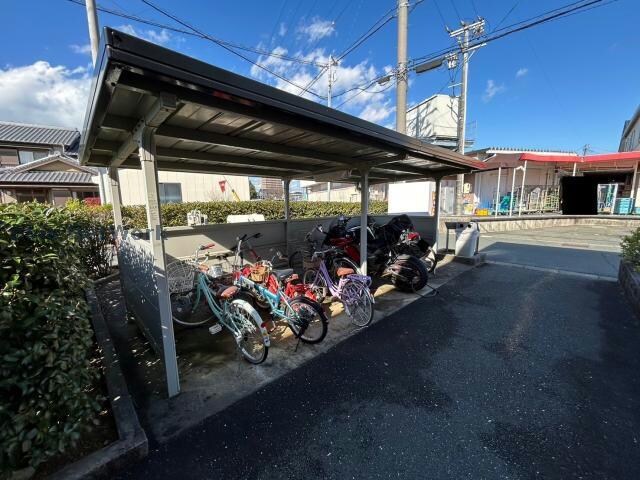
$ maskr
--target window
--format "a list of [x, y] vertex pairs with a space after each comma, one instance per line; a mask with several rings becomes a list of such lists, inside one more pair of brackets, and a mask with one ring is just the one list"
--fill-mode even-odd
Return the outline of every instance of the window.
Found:
[[172, 203], [182, 203], [181, 183], [160, 183], [159, 186], [160, 200], [161, 204]]
[[19, 154], [20, 164], [26, 164], [45, 157], [48, 156], [48, 152], [43, 150], [19, 150]]
[[46, 191], [43, 189], [16, 189], [16, 198], [17, 202], [21, 203], [30, 202], [34, 202], [47, 203], [47, 198]]
[[19, 160], [18, 153], [16, 149], [12, 149], [0, 148], [0, 166], [15, 166], [19, 164]]

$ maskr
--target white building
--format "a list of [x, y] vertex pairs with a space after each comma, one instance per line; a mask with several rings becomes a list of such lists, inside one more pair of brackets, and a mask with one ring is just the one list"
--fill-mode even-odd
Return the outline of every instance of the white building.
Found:
[[632, 118], [632, 119], [625, 121], [619, 147], [619, 152], [640, 151], [640, 105], [636, 110]]
[[458, 107], [458, 97], [454, 97], [442, 94], [436, 94], [426, 99], [407, 110], [407, 135], [417, 138], [429, 143], [452, 148], [456, 146], [457, 142]]

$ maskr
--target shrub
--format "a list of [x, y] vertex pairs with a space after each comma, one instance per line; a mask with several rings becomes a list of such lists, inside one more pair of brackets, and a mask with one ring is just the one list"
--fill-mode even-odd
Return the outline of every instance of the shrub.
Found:
[[622, 257], [626, 260], [630, 262], [636, 269], [636, 270], [640, 270], [640, 227], [636, 231], [627, 236], [623, 237], [621, 244], [622, 253]]
[[[282, 219], [284, 215], [284, 201], [265, 200], [263, 201], [251, 201], [231, 202], [221, 201], [166, 204], [161, 206], [163, 222], [164, 226], [186, 226], [187, 213], [196, 208], [208, 216], [209, 223], [226, 223], [227, 215], [248, 214], [254, 213], [264, 215], [266, 220]], [[360, 203], [332, 202], [302, 202], [291, 202], [291, 212], [292, 218], [305, 218], [337, 216], [341, 213], [350, 216], [358, 215], [360, 211]], [[145, 206], [122, 206], [123, 222], [127, 227], [144, 229], [147, 225]], [[387, 214], [387, 202], [381, 201], [371, 201], [369, 207], [370, 214]]]
[[48, 458], [73, 446], [96, 414], [100, 398], [92, 389], [99, 372], [89, 366], [93, 345], [89, 314], [83, 291], [88, 281], [80, 256], [83, 250], [77, 235], [71, 234], [76, 227], [77, 216], [72, 210], [33, 203], [4, 205], [0, 207], [0, 345], [0, 463], [4, 469], [38, 465]]
[[109, 206], [103, 207], [99, 205], [92, 206], [77, 200], [73, 200], [66, 203], [65, 208], [74, 218], [74, 230], [80, 249], [80, 257], [85, 267], [86, 273], [92, 278], [101, 278], [111, 273], [111, 263], [113, 256], [113, 220], [112, 211]]

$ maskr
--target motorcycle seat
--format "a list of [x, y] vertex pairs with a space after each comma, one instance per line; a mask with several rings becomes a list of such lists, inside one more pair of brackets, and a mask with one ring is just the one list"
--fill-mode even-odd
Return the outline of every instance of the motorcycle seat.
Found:
[[342, 277], [353, 274], [355, 273], [354, 269], [350, 268], [343, 267], [339, 267], [336, 272], [339, 277]]
[[239, 288], [235, 286], [229, 286], [221, 285], [215, 293], [217, 297], [224, 300], [228, 300], [234, 297], [238, 292]]

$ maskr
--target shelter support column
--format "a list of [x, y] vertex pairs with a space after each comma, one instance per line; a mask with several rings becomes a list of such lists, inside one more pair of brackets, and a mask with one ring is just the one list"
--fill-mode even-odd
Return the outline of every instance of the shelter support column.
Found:
[[361, 208], [360, 231], [360, 249], [361, 271], [363, 275], [367, 275], [367, 236], [369, 201], [369, 167], [360, 167], [361, 179]]
[[497, 218], [498, 215], [500, 203], [500, 195], [501, 173], [501, 167], [499, 167], [498, 170], [497, 184], [496, 189], [495, 206], [494, 210], [495, 210], [494, 214]]
[[634, 171], [632, 179], [631, 198], [633, 199], [631, 203], [632, 203], [632, 213], [635, 212], [635, 208], [637, 203], [638, 197], [638, 188], [637, 181], [639, 165], [640, 162], [636, 162], [634, 166]]
[[289, 222], [291, 217], [290, 208], [290, 187], [291, 179], [284, 179], [283, 183], [284, 201], [284, 228], [285, 248], [285, 252], [288, 256], [289, 252]]
[[519, 210], [518, 215], [521, 216], [522, 210], [523, 199], [525, 195], [525, 182], [527, 165], [527, 161], [525, 160], [523, 168], [522, 180], [520, 196], [519, 197]]
[[149, 233], [149, 241], [153, 257], [155, 281], [158, 297], [158, 304], [162, 333], [163, 362], [165, 370], [168, 394], [170, 397], [178, 394], [180, 390], [172, 316], [166, 273], [166, 264], [160, 207], [159, 190], [156, 159], [155, 128], [145, 126], [136, 133], [145, 191], [147, 217]]
[[438, 237], [440, 217], [440, 211], [441, 189], [441, 183], [442, 177], [435, 177], [435, 194], [434, 205], [433, 218], [434, 222], [433, 229], [433, 245], [432, 249], [436, 254], [438, 250]]
[[123, 226], [121, 208], [121, 200], [120, 185], [118, 171], [117, 167], [109, 167], [108, 172], [109, 183], [108, 181], [110, 195], [116, 235], [117, 236], [121, 235]]

